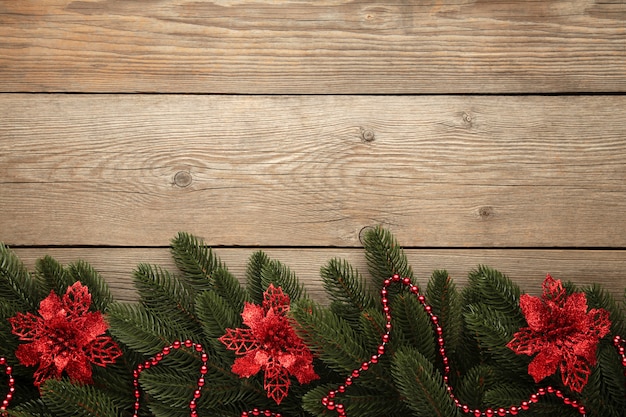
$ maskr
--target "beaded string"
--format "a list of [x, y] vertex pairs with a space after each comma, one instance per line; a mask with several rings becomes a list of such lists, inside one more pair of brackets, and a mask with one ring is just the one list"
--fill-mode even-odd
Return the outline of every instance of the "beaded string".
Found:
[[6, 412], [11, 400], [12, 400], [15, 389], [15, 380], [12, 374], [12, 366], [8, 365], [7, 361], [5, 357], [0, 357], [0, 365], [5, 366], [5, 374], [8, 378], [7, 387], [8, 385], [8, 390], [6, 395], [0, 406], [0, 416], [4, 417], [8, 415]]
[[[388, 297], [388, 287], [395, 283], [400, 283], [409, 288], [411, 293], [417, 296], [418, 300], [422, 305], [436, 331], [439, 356], [440, 354], [444, 367], [443, 379], [450, 397], [458, 408], [464, 413], [475, 417], [516, 416], [521, 411], [528, 410], [532, 404], [539, 402], [540, 398], [548, 394], [552, 394], [563, 401], [563, 403], [576, 409], [582, 417], [586, 416], [585, 407], [577, 401], [566, 396], [562, 391], [550, 386], [543, 388], [539, 388], [537, 392], [530, 395], [528, 399], [515, 406], [495, 408], [489, 408], [485, 410], [473, 409], [459, 400], [454, 393], [449, 383], [450, 368], [443, 335], [443, 329], [439, 323], [439, 318], [433, 313], [432, 308], [426, 301], [424, 295], [420, 294], [419, 289], [407, 276], [403, 278], [396, 274], [384, 281], [382, 290], [380, 291], [381, 301], [386, 320], [385, 330], [376, 354], [371, 357], [369, 361], [361, 363], [360, 368], [353, 370], [343, 383], [334, 390], [330, 390], [326, 396], [322, 398], [321, 402], [327, 409], [336, 411], [339, 417], [347, 417], [344, 405], [336, 400], [338, 394], [344, 393], [354, 380], [360, 376], [363, 371], [367, 371], [371, 365], [377, 363], [379, 358], [385, 351], [385, 347], [389, 341], [392, 326], [391, 321], [392, 317]], [[614, 337], [613, 343], [622, 359], [622, 364], [626, 369], [626, 343], [619, 335]]]
[[140, 406], [140, 401], [141, 393], [139, 387], [139, 375], [145, 370], [157, 365], [168, 355], [174, 350], [178, 350], [182, 347], [195, 350], [201, 354], [201, 358], [202, 364], [199, 371], [200, 375], [197, 381], [197, 385], [189, 404], [190, 417], [198, 417], [197, 408], [197, 402], [201, 396], [202, 390], [205, 384], [205, 376], [208, 371], [207, 363], [208, 361], [208, 355], [201, 344], [188, 340], [181, 342], [177, 340], [170, 345], [165, 347], [158, 353], [144, 362], [143, 364], [139, 364], [133, 372], [133, 381], [135, 401], [134, 406], [134, 412], [133, 417], [138, 417]]

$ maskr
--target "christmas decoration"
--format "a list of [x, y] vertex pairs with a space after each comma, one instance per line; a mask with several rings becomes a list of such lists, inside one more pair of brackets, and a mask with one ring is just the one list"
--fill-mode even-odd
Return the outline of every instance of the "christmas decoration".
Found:
[[289, 296], [283, 293], [281, 288], [275, 288], [271, 283], [264, 294], [263, 306], [246, 303], [242, 315], [243, 323], [250, 328], [227, 329], [226, 334], [218, 339], [228, 348], [243, 356], [236, 359], [232, 367], [232, 371], [242, 377], [250, 377], [263, 369], [265, 373], [264, 385], [268, 396], [279, 404], [288, 393], [288, 389], [290, 384], [289, 375], [295, 376], [300, 384], [305, 384], [319, 378], [312, 366], [313, 356], [302, 340], [297, 336], [293, 327], [294, 322], [285, 315], [289, 310]]
[[30, 342], [19, 346], [15, 354], [20, 363], [26, 366], [40, 365], [34, 374], [34, 385], [39, 386], [49, 378], [60, 379], [64, 370], [72, 381], [82, 383], [92, 383], [91, 363], [103, 367], [114, 362], [122, 353], [116, 343], [108, 336], [102, 335], [108, 327], [100, 312], [88, 312], [92, 299], [86, 287], [77, 282], [68, 288], [64, 296], [60, 299], [53, 290], [40, 304], [38, 317], [29, 312], [25, 314], [20, 313], [8, 320], [12, 326], [12, 332], [22, 341]]
[[588, 380], [592, 366], [596, 364], [596, 350], [600, 339], [610, 332], [609, 312], [603, 309], [592, 309], [587, 312], [586, 294], [580, 292], [567, 295], [560, 280], [554, 280], [549, 274], [543, 284], [543, 299], [523, 294], [520, 299], [520, 306], [529, 325], [513, 335], [514, 339], [506, 345], [517, 353], [529, 355], [538, 354], [528, 367], [528, 373], [538, 382], [551, 375], [560, 367], [563, 383], [574, 391], [580, 393]]
[[[39, 260], [32, 275], [9, 248], [0, 244], [0, 364], [5, 366], [7, 394], [0, 408], [0, 415], [21, 416], [175, 417], [180, 416], [276, 417], [525, 416], [623, 416], [626, 409], [626, 320], [624, 314], [626, 298], [618, 300], [595, 284], [581, 288], [547, 276], [541, 297], [526, 296], [505, 274], [481, 265], [469, 273], [467, 285], [459, 290], [445, 271], [436, 271], [419, 285], [400, 245], [389, 231], [375, 227], [363, 236], [369, 274], [363, 275], [344, 260], [332, 259], [319, 271], [329, 300], [323, 304], [313, 302], [290, 268], [258, 251], [251, 256], [245, 278], [237, 280], [209, 247], [196, 237], [182, 232], [172, 240], [172, 254], [178, 270], [175, 274], [155, 265], [139, 265], [133, 275], [139, 301], [132, 303], [115, 302], [99, 274], [82, 261], [65, 266], [48, 257]], [[114, 350], [93, 369], [87, 385], [87, 371], [76, 373], [62, 360], [50, 368], [59, 351], [75, 352], [65, 336], [71, 331], [81, 335], [81, 339], [111, 338], [121, 354], [114, 363], [107, 363]], [[19, 362], [32, 365], [32, 354], [25, 355], [37, 341], [46, 345], [37, 364], [51, 371], [41, 372]], [[66, 325], [54, 327], [50, 324], [65, 309]], [[92, 364], [93, 355], [86, 353], [79, 368]], [[76, 317], [93, 324], [78, 327]], [[91, 313], [106, 321], [106, 328]]]

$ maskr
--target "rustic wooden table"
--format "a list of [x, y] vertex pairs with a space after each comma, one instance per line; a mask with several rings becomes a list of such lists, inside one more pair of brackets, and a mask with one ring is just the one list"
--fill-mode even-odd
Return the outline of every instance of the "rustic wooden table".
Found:
[[0, 0], [0, 239], [15, 248], [28, 265], [47, 252], [65, 263], [83, 257], [104, 274], [119, 299], [132, 299], [131, 272], [139, 261], [170, 266], [168, 242], [181, 229], [204, 238], [239, 277], [249, 255], [260, 247], [289, 266], [302, 278], [313, 295], [322, 299], [318, 270], [331, 257], [343, 257], [366, 269], [359, 236], [364, 227], [381, 224], [391, 229], [407, 252], [422, 283], [433, 269], [447, 269], [459, 282], [479, 263], [499, 268], [531, 292], [537, 292], [546, 273], [579, 283], [600, 282], [620, 297], [626, 284], [626, 3], [622, 1], [373, 1], [323, 0], [288, 2], [257, 0], [176, 1], [90, 0]]

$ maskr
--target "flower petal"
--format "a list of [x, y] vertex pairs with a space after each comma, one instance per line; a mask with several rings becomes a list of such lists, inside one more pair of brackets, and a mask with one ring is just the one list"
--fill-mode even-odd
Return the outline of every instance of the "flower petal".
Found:
[[41, 327], [43, 327], [43, 320], [29, 312], [25, 314], [19, 312], [15, 317], [9, 318], [9, 321], [12, 326], [12, 333], [18, 336], [21, 341], [31, 341], [36, 337]]
[[51, 291], [49, 295], [45, 299], [40, 302], [39, 313], [44, 320], [49, 320], [53, 318], [58, 315], [65, 315], [66, 313], [61, 302], [61, 300], [54, 291]]
[[273, 399], [278, 405], [287, 396], [290, 383], [289, 376], [287, 370], [275, 362], [269, 362], [265, 370], [264, 383], [264, 388], [266, 389], [268, 398]]
[[241, 355], [257, 349], [259, 347], [259, 343], [255, 337], [251, 329], [238, 328], [236, 329], [226, 329], [226, 333], [218, 339], [218, 340], [225, 345], [228, 350], [234, 350], [236, 355]]
[[530, 329], [537, 331], [541, 331], [546, 327], [549, 316], [544, 303], [540, 298], [528, 295], [527, 293], [520, 296], [520, 307], [526, 319]]
[[62, 301], [64, 307], [68, 312], [69, 315], [74, 317], [83, 315], [88, 312], [91, 302], [92, 297], [87, 286], [83, 286], [78, 280], [72, 286], [68, 287]]
[[251, 352], [243, 357], [236, 358], [232, 366], [231, 371], [241, 377], [249, 377], [258, 373], [261, 369], [261, 365], [256, 361], [255, 356], [255, 352]]
[[561, 357], [560, 352], [554, 349], [545, 349], [538, 354], [528, 366], [528, 372], [534, 379], [536, 383], [549, 376], [555, 373], [561, 361]]

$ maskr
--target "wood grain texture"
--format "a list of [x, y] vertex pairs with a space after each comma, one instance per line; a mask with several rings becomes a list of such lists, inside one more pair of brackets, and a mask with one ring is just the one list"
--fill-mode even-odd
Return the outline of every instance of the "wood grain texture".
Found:
[[266, 0], [160, 0], [156, 1], [102, 0], [50, 0], [28, 1], [0, 0], [0, 92], [165, 92], [265, 94], [306, 93], [500, 93], [523, 92], [626, 92], [626, 5], [623, 1], [565, 0], [536, 1], [480, 0], [435, 0], [412, 2], [361, 0], [309, 0], [289, 2]]
[[2, 95], [0, 105], [0, 240], [17, 245], [79, 245], [164, 246], [181, 229], [205, 238], [209, 245], [284, 246], [358, 246], [361, 228], [377, 224], [388, 226], [407, 247], [626, 247], [626, 96], [532, 97], [465, 97], [443, 96], [397, 97], [186, 96], [98, 95]]
[[[626, 285], [626, 253], [618, 250], [589, 251], [581, 250], [443, 250], [417, 250], [407, 249], [406, 253], [418, 283], [424, 286], [434, 270], [445, 269], [459, 286], [467, 283], [467, 273], [481, 264], [495, 268], [506, 274], [525, 291], [534, 294], [541, 293], [541, 284], [547, 272], [558, 279], [569, 280], [582, 286], [595, 282], [600, 284], [617, 298], [622, 299]], [[116, 299], [130, 301], [137, 299], [132, 282], [132, 273], [139, 263], [157, 264], [171, 271], [176, 271], [168, 249], [66, 248], [21, 249], [14, 250], [31, 272], [37, 259], [47, 254], [66, 264], [82, 259], [91, 263], [109, 283]], [[363, 250], [330, 248], [313, 249], [239, 248], [215, 248], [215, 252], [238, 279], [245, 283], [245, 269], [248, 259], [253, 252], [260, 249], [264, 251], [273, 259], [278, 260], [295, 272], [312, 298], [320, 302], [327, 302], [319, 271], [332, 258], [346, 259], [366, 277], [367, 266]]]

